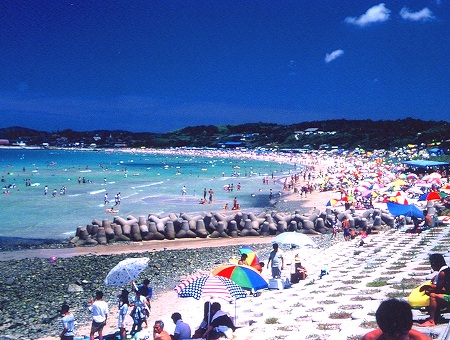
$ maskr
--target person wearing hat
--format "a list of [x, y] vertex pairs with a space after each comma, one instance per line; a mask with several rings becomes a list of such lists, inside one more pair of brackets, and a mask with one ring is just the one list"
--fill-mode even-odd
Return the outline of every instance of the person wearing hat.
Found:
[[73, 340], [74, 338], [74, 316], [69, 310], [69, 305], [65, 304], [63, 304], [61, 308], [61, 312], [62, 316], [61, 321], [63, 327], [63, 331], [60, 334], [60, 338], [63, 340]]
[[307, 276], [307, 269], [302, 265], [300, 256], [298, 255], [300, 254], [296, 254], [294, 260], [294, 271], [295, 269], [294, 275], [296, 279], [297, 283], [300, 280], [305, 280]]

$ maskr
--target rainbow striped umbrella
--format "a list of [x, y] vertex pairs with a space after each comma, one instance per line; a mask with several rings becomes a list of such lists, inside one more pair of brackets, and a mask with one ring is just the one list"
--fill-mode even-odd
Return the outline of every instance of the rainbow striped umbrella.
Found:
[[240, 254], [246, 254], [247, 256], [247, 260], [246, 260], [249, 265], [252, 266], [259, 264], [259, 260], [255, 251], [252, 247], [248, 246], [241, 246], [239, 250]]
[[218, 267], [212, 271], [212, 274], [218, 276], [227, 278], [231, 280], [241, 287], [250, 290], [255, 291], [263, 289], [268, 288], [268, 284], [258, 271], [251, 267], [243, 265], [226, 264]]

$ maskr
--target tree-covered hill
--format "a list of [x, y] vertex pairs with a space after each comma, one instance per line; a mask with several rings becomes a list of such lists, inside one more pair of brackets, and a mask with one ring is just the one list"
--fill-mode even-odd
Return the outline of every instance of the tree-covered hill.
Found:
[[304, 122], [288, 125], [282, 125], [270, 123], [255, 123], [220, 126], [189, 126], [182, 129], [165, 133], [139, 132], [117, 130], [113, 131], [101, 130], [80, 132], [69, 130], [46, 132], [17, 127], [4, 128], [0, 129], [0, 139], [8, 139], [11, 143], [22, 141], [29, 145], [41, 145], [46, 142], [51, 146], [71, 146], [76, 145], [87, 146], [94, 144], [98, 147], [153, 147], [157, 148], [178, 147], [239, 147], [293, 148], [298, 149], [309, 148], [313, 149], [335, 147], [350, 149], [358, 147], [366, 150], [381, 149], [387, 149], [404, 146], [408, 144], [418, 144], [447, 143], [450, 138], [450, 123], [445, 121], [426, 121], [409, 118], [399, 120], [335, 120]]

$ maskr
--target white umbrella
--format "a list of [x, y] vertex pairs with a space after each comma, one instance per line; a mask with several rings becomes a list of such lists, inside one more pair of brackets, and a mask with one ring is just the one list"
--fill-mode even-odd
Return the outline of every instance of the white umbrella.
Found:
[[104, 281], [105, 285], [122, 286], [133, 280], [136, 280], [142, 270], [146, 268], [150, 259], [145, 257], [143, 258], [128, 258], [119, 262], [115, 267], [110, 270]]
[[283, 232], [275, 237], [272, 241], [272, 243], [276, 243], [282, 245], [289, 245], [293, 246], [294, 245], [298, 247], [317, 247], [317, 244], [308, 236], [304, 234], [295, 232]]

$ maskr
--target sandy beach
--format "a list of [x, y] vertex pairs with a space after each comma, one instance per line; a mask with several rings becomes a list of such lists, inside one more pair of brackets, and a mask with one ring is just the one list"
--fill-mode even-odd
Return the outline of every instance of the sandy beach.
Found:
[[[310, 274], [306, 280], [282, 290], [267, 290], [257, 297], [250, 296], [233, 304], [223, 303], [223, 309], [232, 316], [239, 327], [235, 335], [237, 339], [302, 339], [358, 339], [369, 330], [375, 328], [374, 313], [380, 302], [389, 297], [405, 298], [413, 287], [425, 279], [430, 273], [427, 258], [430, 252], [448, 253], [448, 247], [443, 245], [447, 240], [450, 230], [445, 225], [437, 229], [426, 231], [420, 236], [406, 234], [402, 231], [387, 228], [383, 231], [368, 237], [365, 246], [358, 248], [359, 238], [346, 243], [340, 234], [336, 240], [330, 241], [331, 235], [320, 237], [326, 244], [324, 248], [301, 250], [300, 255]], [[38, 258], [43, 264], [52, 255], [62, 260], [79, 259], [81, 265], [95, 265], [96, 259], [108, 262], [110, 267], [126, 254], [169, 254], [173, 252], [187, 252], [200, 253], [205, 249], [212, 249], [213, 253], [218, 252], [219, 259], [208, 265], [189, 268], [191, 272], [207, 272], [220, 263], [227, 262], [229, 258], [238, 257], [238, 245], [255, 245], [262, 260], [266, 260], [271, 247], [272, 236], [239, 238], [192, 239], [138, 242], [91, 247], [80, 247], [64, 249], [34, 249], [0, 253], [0, 259], [11, 264]], [[169, 315], [178, 310], [194, 330], [201, 321], [203, 303], [192, 299], [179, 299], [174, 291], [169, 289], [158, 291], [153, 301], [149, 325], [159, 318], [165, 321], [167, 331], [172, 332], [174, 327]], [[291, 190], [282, 196], [276, 206], [294, 210], [296, 206], [311, 212], [325, 211], [326, 203], [339, 195], [334, 191], [314, 191], [305, 198]], [[336, 159], [324, 155], [312, 158], [308, 156], [302, 159], [280, 158], [275, 161], [295, 162], [309, 166], [314, 178], [325, 177], [326, 169], [332, 166], [341, 166], [350, 159]], [[111, 314], [105, 332], [111, 334], [116, 332], [117, 309], [115, 298], [120, 289], [107, 289]], [[82, 314], [83, 318], [77, 319], [76, 336], [86, 336], [89, 332], [88, 314], [79, 305], [74, 310], [76, 317]], [[434, 338], [445, 332], [446, 325], [441, 325], [420, 330]], [[86, 287], [101, 289], [105, 272], [100, 272], [95, 282], [89, 282]], [[75, 292], [76, 299], [87, 301], [92, 291]], [[418, 310], [414, 312], [415, 322], [425, 319], [427, 315]], [[294, 252], [286, 250], [287, 263], [293, 263]], [[325, 266], [330, 274], [319, 280], [320, 272]], [[4, 321], [2, 329], [10, 331], [12, 323], [9, 319], [9, 323]], [[55, 335], [43, 334], [38, 339], [54, 339]], [[283, 273], [284, 278], [290, 278], [291, 265]], [[338, 211], [344, 212], [342, 204], [332, 207]], [[25, 290], [27, 283], [13, 281]], [[266, 268], [262, 274], [269, 280], [269, 272]], [[52, 320], [53, 328], [58, 328], [58, 320]], [[188, 277], [187, 271], [176, 280]], [[299, 186], [309, 180], [300, 178]], [[3, 283], [7, 282], [8, 276], [4, 275], [2, 279]], [[157, 278], [149, 277], [153, 285]], [[168, 267], [174, 263], [165, 263]], [[61, 271], [56, 275], [65, 275]]]

